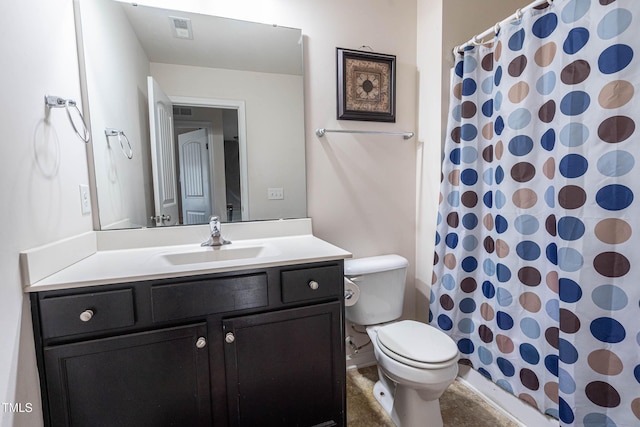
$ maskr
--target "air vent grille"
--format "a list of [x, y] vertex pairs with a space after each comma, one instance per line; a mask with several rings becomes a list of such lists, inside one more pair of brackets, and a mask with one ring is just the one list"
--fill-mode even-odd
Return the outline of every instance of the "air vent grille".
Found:
[[193, 116], [193, 111], [191, 107], [177, 106], [173, 106], [173, 115], [176, 116], [180, 116], [184, 117], [188, 116], [189, 117]]
[[193, 35], [192, 31], [191, 20], [187, 18], [183, 18], [174, 16], [170, 16], [169, 18], [172, 30], [173, 36], [177, 38], [186, 39], [193, 39]]

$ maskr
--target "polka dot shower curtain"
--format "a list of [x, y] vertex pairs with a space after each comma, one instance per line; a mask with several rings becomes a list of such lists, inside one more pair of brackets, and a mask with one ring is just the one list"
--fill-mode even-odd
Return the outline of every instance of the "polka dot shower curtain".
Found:
[[567, 426], [640, 426], [640, 248], [640, 136], [635, 126], [640, 114], [640, 100], [636, 97], [640, 82], [640, 0], [555, 0], [551, 5], [527, 10], [519, 21], [502, 27], [491, 45], [475, 46], [458, 55], [453, 76], [447, 141], [444, 156], [430, 316], [431, 323], [455, 339], [464, 362], [505, 389]]

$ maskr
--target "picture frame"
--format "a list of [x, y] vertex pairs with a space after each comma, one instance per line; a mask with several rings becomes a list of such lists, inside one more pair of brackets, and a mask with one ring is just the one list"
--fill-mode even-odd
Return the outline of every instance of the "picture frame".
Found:
[[341, 48], [337, 48], [337, 120], [346, 120], [374, 121], [385, 122], [395, 122], [396, 118], [395, 86], [396, 74], [396, 56], [385, 54]]

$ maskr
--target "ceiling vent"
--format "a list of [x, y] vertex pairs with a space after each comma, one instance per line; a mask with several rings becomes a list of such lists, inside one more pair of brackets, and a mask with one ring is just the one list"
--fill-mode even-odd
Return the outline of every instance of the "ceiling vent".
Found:
[[179, 106], [173, 106], [173, 116], [189, 117], [193, 116], [193, 111], [191, 107]]
[[182, 39], [193, 39], [193, 34], [192, 29], [191, 20], [187, 18], [183, 18], [174, 16], [170, 16], [169, 18], [172, 30], [172, 33], [174, 37]]

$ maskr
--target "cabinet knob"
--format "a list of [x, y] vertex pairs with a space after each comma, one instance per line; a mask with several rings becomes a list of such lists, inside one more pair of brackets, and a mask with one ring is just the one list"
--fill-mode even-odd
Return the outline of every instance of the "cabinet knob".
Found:
[[200, 349], [204, 348], [207, 344], [207, 342], [205, 338], [203, 337], [199, 337], [196, 342], [196, 346], [199, 350]]
[[319, 287], [319, 283], [317, 281], [313, 280], [311, 280], [308, 284], [309, 288], [313, 290], [317, 290]]
[[233, 333], [232, 332], [228, 332], [225, 336], [225, 341], [230, 344], [234, 342], [235, 341], [235, 337]]
[[90, 321], [92, 318], [94, 314], [93, 310], [89, 309], [87, 309], [81, 313], [79, 317], [81, 321], [86, 322]]

